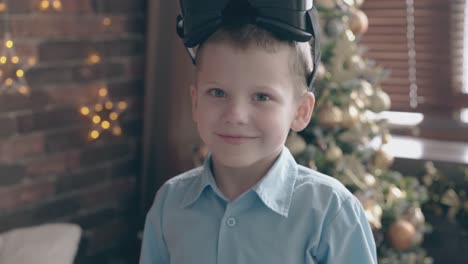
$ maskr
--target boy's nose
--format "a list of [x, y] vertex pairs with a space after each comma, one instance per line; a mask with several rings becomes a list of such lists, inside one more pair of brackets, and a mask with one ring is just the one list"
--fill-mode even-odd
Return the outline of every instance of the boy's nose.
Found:
[[226, 105], [226, 107], [224, 110], [222, 118], [225, 123], [234, 124], [246, 124], [248, 121], [248, 107], [240, 102], [231, 102]]

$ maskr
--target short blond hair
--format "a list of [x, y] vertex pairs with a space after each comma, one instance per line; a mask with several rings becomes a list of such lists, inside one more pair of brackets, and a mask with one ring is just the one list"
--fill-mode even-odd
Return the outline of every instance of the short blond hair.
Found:
[[277, 52], [280, 47], [285, 47], [289, 48], [292, 54], [290, 62], [290, 68], [293, 79], [293, 85], [302, 91], [308, 91], [309, 89], [307, 82], [310, 78], [313, 68], [313, 45], [309, 42], [300, 42], [281, 39], [271, 32], [253, 24], [243, 24], [240, 26], [228, 26], [224, 25], [199, 46], [197, 51], [196, 62], [198, 63], [198, 56], [203, 49], [204, 44], [214, 42], [218, 42], [227, 43], [236, 48], [242, 49], [246, 49], [251, 46], [254, 45], [267, 51], [273, 53]]

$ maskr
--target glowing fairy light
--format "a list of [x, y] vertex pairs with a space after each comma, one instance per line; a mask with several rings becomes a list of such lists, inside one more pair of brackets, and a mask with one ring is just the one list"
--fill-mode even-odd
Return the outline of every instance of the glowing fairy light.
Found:
[[96, 140], [101, 137], [103, 133], [107, 133], [116, 136], [122, 136], [122, 129], [118, 121], [120, 115], [124, 110], [128, 108], [128, 104], [124, 101], [120, 101], [117, 103], [112, 102], [109, 96], [109, 91], [106, 87], [102, 87], [97, 90], [98, 97], [98, 101], [91, 106], [83, 106], [80, 108], [80, 112], [83, 116], [87, 116], [91, 119], [92, 127], [88, 135], [90, 140]]

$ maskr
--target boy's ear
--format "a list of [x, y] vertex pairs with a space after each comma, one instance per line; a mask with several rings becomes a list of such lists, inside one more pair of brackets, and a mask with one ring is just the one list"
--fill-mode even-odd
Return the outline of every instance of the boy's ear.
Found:
[[192, 84], [191, 86], [190, 84], [191, 104], [192, 102], [192, 119], [195, 121], [193, 122], [197, 122], [197, 109], [198, 105], [197, 90], [196, 86]]
[[310, 121], [313, 111], [315, 103], [315, 98], [313, 93], [311, 92], [307, 92], [299, 99], [298, 100], [298, 106], [296, 112], [296, 114], [293, 120], [291, 125], [291, 129], [296, 132], [302, 131], [302, 130], [306, 128]]

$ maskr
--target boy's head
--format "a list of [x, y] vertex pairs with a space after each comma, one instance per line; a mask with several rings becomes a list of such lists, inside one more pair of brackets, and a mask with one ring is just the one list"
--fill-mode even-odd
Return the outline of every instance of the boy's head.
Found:
[[297, 131], [304, 129], [310, 120], [314, 104], [314, 95], [307, 91], [307, 79], [313, 68], [311, 49], [307, 42], [283, 41], [268, 31], [251, 24], [245, 23], [238, 26], [224, 25], [199, 46], [196, 57], [196, 82], [191, 88], [193, 116], [202, 139], [210, 149], [215, 160], [231, 167], [244, 167], [274, 158], [281, 150], [290, 129]]

